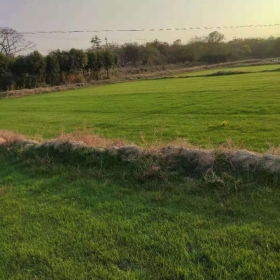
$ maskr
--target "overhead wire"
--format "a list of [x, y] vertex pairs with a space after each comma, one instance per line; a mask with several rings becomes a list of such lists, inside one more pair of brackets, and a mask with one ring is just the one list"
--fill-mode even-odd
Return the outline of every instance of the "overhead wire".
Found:
[[25, 34], [56, 34], [79, 33], [90, 33], [111, 32], [155, 32], [160, 31], [158, 32], [167, 31], [178, 31], [199, 30], [203, 30], [224, 29], [229, 29], [250, 28], [255, 28], [272, 27], [276, 27], [280, 26], [280, 24], [276, 23], [274, 24], [270, 24], [248, 25], [231, 26], [201, 27], [197, 27], [175, 28], [163, 28], [141, 29], [118, 29], [114, 30], [110, 29], [96, 30], [79, 30], [61, 31], [57, 30], [51, 31], [22, 31], [18, 33]]

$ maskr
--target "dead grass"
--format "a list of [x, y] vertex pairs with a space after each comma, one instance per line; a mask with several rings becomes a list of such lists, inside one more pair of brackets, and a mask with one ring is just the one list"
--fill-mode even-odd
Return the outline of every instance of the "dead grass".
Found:
[[85, 85], [81, 84], [73, 84], [71, 85], [65, 85], [50, 87], [43, 87], [31, 89], [14, 90], [6, 92], [5, 98], [18, 97], [29, 95], [34, 95], [44, 93], [56, 92], [66, 90], [75, 90]]
[[21, 134], [13, 132], [6, 130], [0, 130], [0, 138], [1, 138], [8, 143], [12, 143], [25, 140], [25, 137]]
[[183, 139], [178, 139], [175, 141], [162, 143], [157, 145], [149, 145], [146, 142], [146, 148], [130, 145], [121, 140], [107, 139], [91, 133], [87, 130], [70, 133], [61, 133], [58, 138], [40, 143], [31, 140], [27, 140], [22, 134], [10, 132], [3, 129], [0, 133], [0, 145], [11, 147], [15, 144], [29, 149], [38, 148], [48, 148], [61, 151], [65, 151], [71, 157], [70, 151], [78, 150], [85, 147], [94, 147], [94, 151], [107, 152], [112, 155], [118, 157], [127, 162], [138, 160], [144, 157], [152, 159], [154, 162], [143, 169], [145, 173], [141, 173], [139, 178], [143, 181], [154, 178], [159, 179], [164, 179], [165, 173], [158, 167], [163, 166], [176, 170], [178, 168], [185, 170], [186, 174], [196, 176], [213, 172], [226, 170], [226, 172], [259, 172], [263, 172], [269, 176], [275, 175], [278, 183], [280, 171], [279, 157], [280, 147], [269, 149], [270, 154], [261, 154], [240, 149], [240, 146], [236, 146], [232, 140], [229, 140], [218, 149], [204, 149], [198, 148]]
[[[152, 143], [146, 141], [143, 136], [139, 135], [142, 138], [143, 144], [138, 146], [149, 153], [154, 153], [163, 149], [163, 148], [170, 147], [198, 150], [216, 151], [224, 153], [230, 153], [236, 151], [242, 151], [246, 150], [243, 144], [239, 144], [235, 143], [232, 139], [227, 139], [225, 143], [221, 144], [217, 149], [210, 143], [207, 147], [207, 149], [203, 149], [199, 146], [191, 143], [188, 140], [180, 138], [172, 141], [166, 141], [164, 142], [159, 140]], [[59, 136], [51, 141], [68, 142], [79, 142], [83, 143], [87, 146], [92, 147], [101, 147], [106, 148], [127, 146], [133, 144], [120, 139], [109, 139], [105, 138], [93, 133], [85, 127], [79, 131], [75, 131], [71, 133], [66, 133], [62, 131]], [[0, 130], [0, 144], [10, 144], [27, 140], [28, 138], [22, 134], [14, 132], [7, 130]], [[272, 146], [262, 154], [269, 154], [273, 155], [280, 156], [280, 146], [276, 147]], [[44, 141], [44, 139], [37, 137], [33, 137], [33, 140], [39, 141], [39, 143]]]
[[120, 147], [128, 144], [124, 141], [116, 139], [107, 139], [95, 134], [90, 134], [89, 132], [85, 131], [76, 131], [72, 133], [66, 133], [62, 132], [56, 140], [65, 141], [82, 142], [86, 144], [87, 146], [96, 147], [106, 147], [106, 148], [114, 146], [116, 147]]
[[146, 143], [144, 147], [143, 148], [148, 152], [153, 153], [162, 149], [166, 147], [178, 147], [188, 149], [198, 149], [201, 147], [192, 144], [187, 140], [179, 138], [177, 140], [171, 141], [160, 142], [155, 144]]
[[276, 147], [272, 146], [268, 151], [269, 154], [280, 156], [280, 146]]
[[98, 86], [108, 84], [113, 84], [119, 82], [125, 82], [125, 80], [104, 80], [100, 81], [95, 81], [88, 83], [82, 83], [68, 84], [50, 87], [42, 87], [30, 89], [12, 90], [1, 94], [0, 97], [4, 98], [21, 97], [21, 96], [34, 95], [45, 93], [56, 92], [70, 90], [76, 90], [76, 89], [88, 87], [93, 86]]
[[[226, 142], [225, 142], [218, 147], [217, 150], [220, 151], [226, 152], [229, 151], [244, 150], [245, 148], [243, 144], [242, 143], [240, 144], [235, 143], [232, 139], [227, 139]], [[214, 149], [212, 146], [211, 149]]]
[[[171, 141], [160, 141], [157, 143], [153, 144], [147, 143], [143, 137], [142, 136], [142, 140], [145, 144], [140, 146], [144, 148], [144, 149], [156, 151], [169, 146], [190, 149], [203, 150], [202, 146], [192, 144], [186, 139], [179, 138], [175, 140]], [[241, 143], [237, 144], [232, 139], [228, 139], [223, 143], [217, 147], [216, 147], [211, 143], [209, 143], [205, 149], [208, 150], [212, 150], [210, 151], [217, 150], [223, 152], [227, 152], [241, 150], [245, 150], [245, 146]], [[279, 149], [278, 147], [280, 155], [280, 146]]]

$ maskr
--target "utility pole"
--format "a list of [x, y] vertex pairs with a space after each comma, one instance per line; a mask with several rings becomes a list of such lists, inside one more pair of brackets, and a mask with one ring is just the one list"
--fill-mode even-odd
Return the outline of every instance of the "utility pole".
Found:
[[108, 39], [109, 38], [105, 37], [106, 44], [107, 50], [108, 48]]

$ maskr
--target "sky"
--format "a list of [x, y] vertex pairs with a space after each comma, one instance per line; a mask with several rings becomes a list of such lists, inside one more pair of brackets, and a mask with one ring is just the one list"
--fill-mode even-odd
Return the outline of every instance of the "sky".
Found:
[[[280, 24], [280, 0], [46, 0], [0, 0], [0, 27], [11, 27], [19, 32], [30, 31], [52, 31], [59, 30], [64, 31], [75, 30], [134, 29], [206, 27], [227, 26]], [[67, 50], [72, 48], [88, 49], [91, 45], [91, 37], [98, 35], [104, 44], [106, 36], [109, 43], [123, 43], [135, 41], [139, 43], [143, 43], [157, 39], [171, 43], [177, 39], [187, 42], [191, 38], [195, 36], [204, 36], [213, 30], [168, 31], [162, 32], [117, 32], [50, 34], [26, 35], [26, 39], [33, 41], [40, 52], [45, 53], [59, 48]], [[227, 41], [236, 37], [259, 37], [280, 36], [280, 26], [272, 27], [232, 29], [224, 29], [218, 30], [225, 34]]]

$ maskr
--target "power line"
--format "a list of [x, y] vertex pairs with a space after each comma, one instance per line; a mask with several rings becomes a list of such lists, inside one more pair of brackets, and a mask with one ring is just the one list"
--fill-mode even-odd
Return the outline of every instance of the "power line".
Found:
[[25, 34], [56, 34], [77, 33], [90, 33], [111, 32], [151, 32], [174, 31], [178, 31], [199, 30], [203, 30], [224, 29], [229, 29], [250, 28], [256, 28], [271, 27], [275, 27], [280, 26], [280, 24], [267, 24], [263, 25], [249, 25], [231, 26], [227, 26], [205, 27], [198, 27], [176, 28], [164, 28], [156, 29], [158, 28], [148, 29], [121, 29], [113, 30], [109, 29], [99, 30], [82, 30], [60, 31], [28, 31], [20, 32], [18, 33]]

